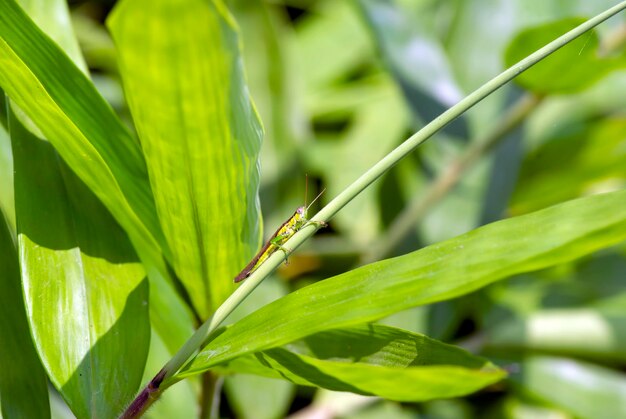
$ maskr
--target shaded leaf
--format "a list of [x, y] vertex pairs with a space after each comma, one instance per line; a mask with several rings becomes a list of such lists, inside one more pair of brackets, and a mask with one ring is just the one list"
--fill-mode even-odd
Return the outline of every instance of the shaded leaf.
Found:
[[[13, 232], [15, 229], [14, 193], [13, 188], [13, 160], [11, 150], [10, 139], [4, 126], [0, 126], [0, 179], [3, 179], [0, 183], [0, 211], [3, 212], [7, 222]], [[0, 98], [5, 98], [4, 94], [0, 89]], [[0, 107], [5, 105], [0, 99]]]
[[160, 234], [144, 161], [137, 143], [97, 92], [92, 84], [49, 38], [44, 35], [12, 0], [0, 3], [0, 56], [4, 64], [0, 69], [0, 84], [7, 94], [31, 119], [57, 150], [72, 169], [102, 201], [130, 235], [139, 252], [153, 253], [155, 260], [161, 258], [157, 242]]

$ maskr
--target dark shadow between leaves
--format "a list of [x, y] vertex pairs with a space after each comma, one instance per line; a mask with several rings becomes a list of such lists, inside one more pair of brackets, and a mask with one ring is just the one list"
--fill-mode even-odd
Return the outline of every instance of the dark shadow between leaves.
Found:
[[112, 263], [135, 262], [137, 258], [126, 234], [99, 200], [62, 160], [50, 143], [36, 137], [22, 125], [12, 114], [10, 119], [15, 170], [15, 189], [16, 211], [18, 215], [18, 232], [40, 247], [53, 250], [67, 250], [78, 247], [86, 255], [104, 259]]

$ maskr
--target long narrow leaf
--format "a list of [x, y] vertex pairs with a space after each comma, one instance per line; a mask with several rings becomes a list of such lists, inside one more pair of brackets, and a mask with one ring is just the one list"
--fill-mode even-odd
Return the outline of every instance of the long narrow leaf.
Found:
[[430, 246], [407, 255], [374, 263], [301, 289], [261, 309], [238, 322], [211, 341], [186, 370], [200, 373], [217, 364], [242, 355], [282, 345], [320, 331], [372, 321], [408, 308], [459, 296], [515, 274], [539, 269], [565, 262], [626, 239], [626, 190], [572, 201], [527, 215], [491, 224], [450, 240]]
[[232, 280], [258, 246], [260, 230], [257, 192], [259, 179], [258, 158], [261, 136], [261, 127], [249, 97], [243, 74], [237, 29], [221, 2], [190, 0], [182, 5], [176, 0], [135, 0], [120, 2], [108, 22], [118, 48], [121, 72], [127, 97], [146, 157], [160, 222], [172, 252], [172, 263], [198, 312], [205, 318], [232, 292], [234, 285]]

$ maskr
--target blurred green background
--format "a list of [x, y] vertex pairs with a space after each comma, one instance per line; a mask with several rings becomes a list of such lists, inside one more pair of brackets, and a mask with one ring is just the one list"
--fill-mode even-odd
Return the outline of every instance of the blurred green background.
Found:
[[[588, 17], [614, 5], [614, 1], [485, 0], [480, 2], [423, 0], [285, 1], [235, 0], [226, 2], [241, 29], [247, 81], [266, 131], [261, 156], [261, 199], [266, 234], [271, 232], [305, 200], [305, 175], [309, 180], [309, 200], [325, 187], [321, 202], [329, 200], [378, 160], [430, 120], [511, 64]], [[604, 24], [487, 99], [438, 134], [352, 202], [282, 268], [233, 319], [298, 287], [345, 271], [358, 264], [399, 254], [450, 238], [496, 220], [533, 211], [577, 197], [625, 188], [626, 179], [626, 80], [624, 53], [626, 29], [622, 15]], [[455, 418], [562, 418], [575, 417], [604, 418], [626, 399], [626, 245], [621, 245], [567, 265], [512, 278], [460, 299], [399, 313], [383, 322], [463, 346], [500, 363], [511, 371], [511, 380], [467, 398], [415, 404], [401, 404], [357, 396], [295, 387], [288, 383], [246, 376], [228, 377], [222, 415], [255, 418], [276, 417], [291, 413], [299, 417], [403, 418], [408, 417]], [[130, 121], [116, 67], [115, 50], [103, 23], [114, 1], [70, 1], [73, 24], [96, 86], [121, 116]], [[0, 202], [12, 202], [10, 144], [3, 131], [0, 146]], [[55, 415], [64, 416], [61, 404]]]

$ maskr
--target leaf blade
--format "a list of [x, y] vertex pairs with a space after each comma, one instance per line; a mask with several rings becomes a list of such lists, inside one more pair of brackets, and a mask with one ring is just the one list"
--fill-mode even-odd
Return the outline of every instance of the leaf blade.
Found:
[[261, 309], [232, 326], [212, 340], [188, 367], [189, 371], [200, 372], [217, 364], [244, 354], [282, 345], [316, 332], [375, 320], [403, 309], [456, 297], [468, 293], [488, 284], [518, 273], [535, 270], [567, 261], [626, 239], [626, 215], [620, 210], [626, 203], [626, 191], [620, 191], [576, 200], [527, 215], [491, 224], [452, 239], [403, 256], [368, 265], [301, 289]]
[[[125, 234], [98, 200], [74, 174], [61, 161], [50, 144], [35, 137], [10, 112], [9, 117], [15, 166], [15, 187], [19, 254], [26, 308], [31, 331], [38, 353], [51, 381], [61, 393], [75, 414], [80, 417], [114, 415], [120, 412], [139, 385], [149, 345], [148, 290], [145, 275]], [[109, 382], [117, 382], [114, 388]]]
[[248, 94], [241, 65], [237, 30], [222, 4], [197, 0], [190, 1], [181, 9], [177, 1], [162, 0], [158, 1], [126, 1], [119, 4], [108, 22], [120, 55], [120, 65], [126, 93], [145, 153], [161, 225], [172, 251], [172, 263], [199, 313], [204, 319], [232, 292], [234, 285], [231, 280], [244, 263], [243, 257], [254, 252], [259, 240], [258, 169], [258, 155], [261, 137], [261, 126]]

